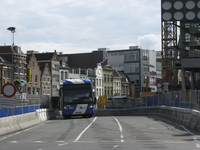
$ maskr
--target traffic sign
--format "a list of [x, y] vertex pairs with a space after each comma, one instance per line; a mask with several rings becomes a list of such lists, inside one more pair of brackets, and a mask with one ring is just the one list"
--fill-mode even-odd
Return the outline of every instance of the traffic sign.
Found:
[[159, 81], [157, 84], [157, 88], [161, 88], [162, 86], [162, 85]]
[[1, 91], [4, 96], [8, 98], [13, 97], [16, 93], [17, 90], [14, 84], [10, 83], [6, 83], [2, 88]]

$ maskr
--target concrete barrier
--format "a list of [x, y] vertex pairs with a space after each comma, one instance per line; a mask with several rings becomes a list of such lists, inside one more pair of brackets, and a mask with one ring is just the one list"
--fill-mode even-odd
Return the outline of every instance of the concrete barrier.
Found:
[[117, 109], [111, 110], [113, 109], [105, 110], [101, 110], [104, 112], [100, 112], [98, 109], [95, 113], [96, 116], [104, 116], [108, 114], [111, 116], [150, 116], [154, 116], [166, 119], [171, 121], [191, 128], [200, 131], [200, 112], [196, 110], [187, 109], [183, 108], [176, 107], [160, 106], [155, 106], [151, 107], [143, 107], [124, 109]]
[[8, 117], [0, 118], [0, 136], [11, 133], [26, 129], [27, 128], [34, 126], [43, 122], [47, 120], [54, 119], [56, 118], [55, 111], [54, 109], [39, 109], [34, 112], [28, 113], [25, 114], [12, 116]]

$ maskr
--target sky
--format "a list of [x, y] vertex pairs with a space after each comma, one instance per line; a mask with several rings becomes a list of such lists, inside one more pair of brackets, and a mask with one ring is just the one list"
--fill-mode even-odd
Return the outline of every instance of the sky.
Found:
[[33, 50], [41, 52], [54, 52], [54, 50], [67, 54], [91, 52], [100, 48], [110, 48], [110, 50], [116, 50], [127, 49], [131, 46], [139, 46], [143, 49], [155, 50], [157, 51], [161, 50], [161, 0], [0, 0], [0, 46], [5, 45], [11, 45], [13, 42], [13, 34], [6, 28], [11, 27], [15, 27], [16, 31], [14, 34], [14, 44], [21, 46], [23, 52], [25, 53], [29, 50]]

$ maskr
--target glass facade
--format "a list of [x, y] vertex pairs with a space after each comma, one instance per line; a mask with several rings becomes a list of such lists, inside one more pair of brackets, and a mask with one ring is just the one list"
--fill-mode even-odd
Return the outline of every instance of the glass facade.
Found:
[[181, 22], [181, 41], [180, 45], [182, 53], [182, 58], [199, 58], [200, 56], [200, 22]]

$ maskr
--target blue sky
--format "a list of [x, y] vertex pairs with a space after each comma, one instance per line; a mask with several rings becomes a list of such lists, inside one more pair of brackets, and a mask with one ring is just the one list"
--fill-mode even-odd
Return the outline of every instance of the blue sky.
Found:
[[0, 45], [8, 45], [12, 44], [12, 33], [6, 29], [10, 26], [16, 27], [15, 38], [14, 43], [21, 46], [24, 53], [28, 50], [35, 50], [41, 52], [53, 52], [55, 49], [57, 52], [70, 53], [77, 53], [90, 52], [99, 48], [109, 48], [112, 50], [128, 49], [129, 47], [138, 45], [144, 49], [157, 50], [161, 50], [161, 0], [0, 0]]

